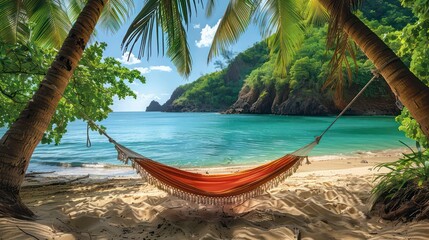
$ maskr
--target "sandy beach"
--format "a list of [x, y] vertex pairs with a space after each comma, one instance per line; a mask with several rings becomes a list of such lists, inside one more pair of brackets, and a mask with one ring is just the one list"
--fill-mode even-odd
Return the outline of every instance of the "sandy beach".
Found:
[[[368, 200], [376, 173], [372, 167], [381, 162], [397, 160], [403, 150], [391, 150], [374, 153], [365, 152], [350, 156], [310, 157], [311, 164], [301, 166], [296, 173], [278, 186], [262, 195], [238, 205], [222, 206], [209, 206], [192, 203], [170, 196], [145, 182], [136, 176], [128, 179], [88, 178], [72, 181], [77, 176], [68, 176], [64, 178], [43, 176], [27, 178], [21, 194], [24, 201], [38, 216], [35, 221], [26, 221], [9, 218], [0, 218], [0, 239], [194, 239], [424, 239], [429, 239], [429, 221], [403, 223], [386, 221], [369, 213]], [[230, 172], [250, 166], [236, 166], [228, 168], [194, 169], [211, 173]], [[65, 182], [67, 184], [51, 184]]]

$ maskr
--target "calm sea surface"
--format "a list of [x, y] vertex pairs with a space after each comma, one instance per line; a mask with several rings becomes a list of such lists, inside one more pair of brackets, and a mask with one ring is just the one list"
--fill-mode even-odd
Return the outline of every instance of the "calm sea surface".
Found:
[[[123, 112], [113, 113], [101, 124], [106, 127], [108, 134], [120, 143], [141, 154], [168, 165], [187, 167], [200, 166], [224, 166], [232, 164], [247, 164], [262, 163], [296, 150], [310, 142], [326, 128], [335, 117], [311, 117], [289, 116], [259, 115], [225, 115], [213, 113], [169, 113]], [[30, 164], [29, 171], [71, 171], [75, 173], [93, 173], [97, 171], [107, 171], [122, 163], [116, 160], [116, 152], [112, 144], [104, 137], [95, 132], [91, 132], [92, 147], [86, 148], [86, 124], [82, 122], [75, 122], [70, 124], [68, 131], [59, 146], [49, 145], [39, 145], [34, 153]], [[403, 147], [399, 140], [411, 143], [403, 134], [397, 130], [398, 125], [392, 117], [342, 117], [324, 137], [320, 143], [312, 152], [311, 156], [324, 155], [350, 154], [359, 151], [369, 151], [389, 149]], [[0, 129], [0, 133], [4, 133], [6, 129]], [[114, 170], [110, 174], [117, 174]]]

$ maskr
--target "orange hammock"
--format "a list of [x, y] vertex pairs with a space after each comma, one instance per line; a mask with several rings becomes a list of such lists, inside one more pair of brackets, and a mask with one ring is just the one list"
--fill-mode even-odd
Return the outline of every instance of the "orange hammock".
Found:
[[274, 187], [283, 180], [295, 172], [310, 150], [317, 144], [320, 139], [316, 139], [315, 141], [293, 153], [284, 156], [278, 159], [254, 168], [233, 173], [208, 175], [190, 172], [168, 166], [145, 157], [113, 141], [118, 152], [118, 158], [126, 163], [131, 160], [133, 166], [141, 176], [147, 180], [150, 184], [154, 185], [167, 192], [183, 199], [199, 203], [210, 204], [218, 204], [239, 203], [255, 196], [260, 195], [267, 190]]

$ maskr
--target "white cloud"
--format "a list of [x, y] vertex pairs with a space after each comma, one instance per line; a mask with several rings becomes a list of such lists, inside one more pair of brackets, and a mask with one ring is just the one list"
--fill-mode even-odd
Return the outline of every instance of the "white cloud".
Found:
[[143, 67], [137, 67], [133, 69], [140, 71], [143, 75], [144, 74], [148, 73], [152, 71], [156, 71], [171, 72], [172, 70], [172, 68], [168, 66], [161, 65], [157, 66]]
[[220, 18], [217, 23], [212, 27], [206, 24], [206, 25], [201, 31], [201, 38], [199, 41], [195, 41], [197, 47], [200, 48], [204, 47], [208, 47], [210, 46], [212, 42], [216, 31], [218, 27], [221, 20]]
[[140, 71], [142, 73], [140, 74], [145, 74], [150, 72], [150, 69], [145, 67], [137, 67], [133, 69]]
[[149, 104], [153, 100], [160, 102], [166, 99], [166, 98], [158, 94], [149, 93], [147, 94], [140, 92], [135, 91], [136, 95], [137, 95], [137, 99], [135, 99], [131, 97], [127, 97], [124, 99], [119, 100], [116, 96], [114, 104], [112, 107], [113, 111], [117, 112], [118, 111], [144, 111]]
[[117, 58], [115, 59], [122, 63], [128, 65], [132, 65], [137, 64], [141, 62], [134, 54], [129, 52], [125, 52], [121, 57], [122, 58]]
[[172, 68], [168, 66], [165, 66], [162, 65], [158, 66], [150, 66], [150, 70], [154, 71], [158, 71], [171, 72], [172, 70]]
[[139, 94], [138, 97], [139, 98], [143, 100], [150, 100], [150, 101], [154, 100], [159, 101], [161, 98], [155, 94]]
[[200, 28], [200, 24], [198, 23], [199, 24], [194, 24], [193, 27], [195, 29], [199, 29]]

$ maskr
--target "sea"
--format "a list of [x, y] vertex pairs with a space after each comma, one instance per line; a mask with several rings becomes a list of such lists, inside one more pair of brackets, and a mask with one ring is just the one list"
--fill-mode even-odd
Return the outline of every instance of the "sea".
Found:
[[[235, 165], [251, 165], [264, 163], [292, 152], [313, 141], [336, 117], [324, 117], [261, 115], [228, 115], [216, 113], [175, 113], [153, 112], [112, 112], [107, 119], [99, 123], [106, 128], [106, 132], [119, 143], [147, 157], [165, 164], [181, 168], [202, 167], [219, 167]], [[89, 134], [92, 147], [87, 147], [87, 124], [81, 120], [69, 124], [67, 131], [59, 145], [40, 144], [33, 154], [27, 172], [54, 172], [53, 174], [65, 175], [122, 176], [132, 176], [135, 172], [117, 159], [117, 153], [114, 147], [105, 137], [94, 131]], [[310, 156], [337, 156], [391, 149], [403, 148], [401, 141], [413, 146], [412, 141], [404, 137], [403, 133], [398, 130], [398, 125], [392, 116], [342, 116], [324, 136], [318, 145], [311, 151]], [[0, 134], [7, 130], [2, 128]]]

